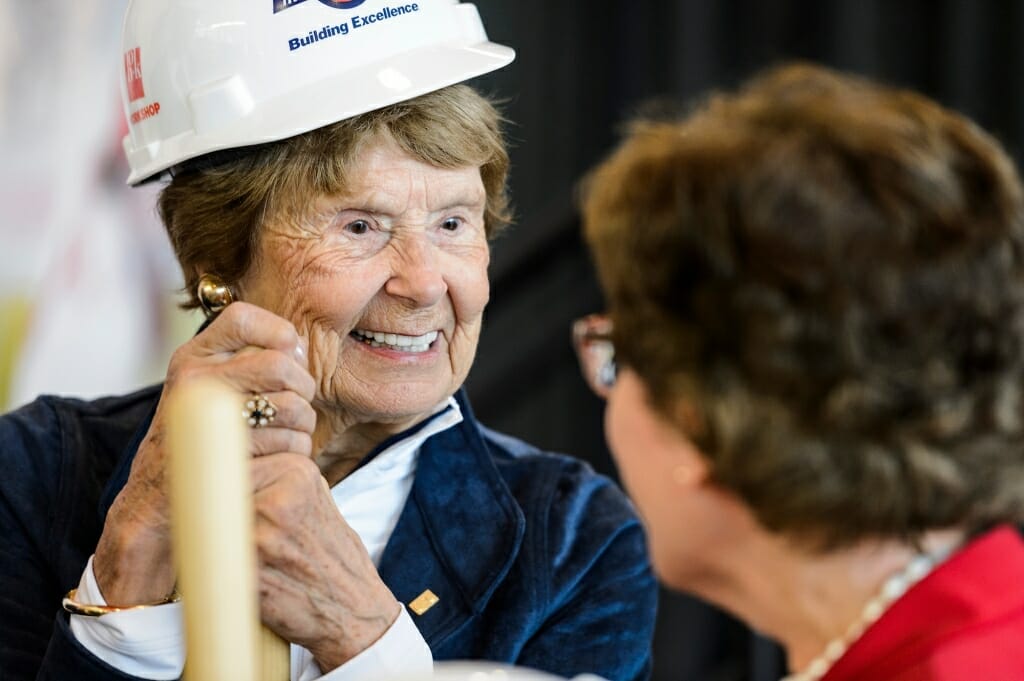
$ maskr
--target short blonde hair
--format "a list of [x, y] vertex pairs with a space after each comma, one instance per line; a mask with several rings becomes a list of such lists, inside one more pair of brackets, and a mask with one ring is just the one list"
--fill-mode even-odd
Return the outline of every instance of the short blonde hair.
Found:
[[261, 226], [267, 219], [289, 212], [299, 211], [321, 195], [343, 192], [351, 164], [363, 145], [379, 134], [387, 134], [406, 152], [415, 158], [444, 169], [478, 165], [486, 193], [485, 222], [488, 238], [493, 238], [511, 219], [506, 185], [509, 163], [501, 115], [493, 103], [467, 85], [455, 85], [391, 106], [364, 114], [282, 141], [213, 154], [184, 164], [172, 173], [172, 179], [162, 192], [157, 206], [185, 276], [186, 308], [199, 307], [196, 291], [200, 267], [215, 274], [230, 284], [239, 280], [250, 267]]

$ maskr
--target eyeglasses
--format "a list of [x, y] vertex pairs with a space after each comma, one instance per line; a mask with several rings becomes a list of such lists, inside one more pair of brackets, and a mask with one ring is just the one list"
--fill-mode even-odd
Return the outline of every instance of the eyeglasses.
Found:
[[611, 337], [613, 326], [610, 318], [603, 314], [593, 314], [574, 321], [572, 328], [573, 343], [584, 379], [593, 392], [602, 398], [607, 398], [616, 379], [617, 371], [614, 346]]

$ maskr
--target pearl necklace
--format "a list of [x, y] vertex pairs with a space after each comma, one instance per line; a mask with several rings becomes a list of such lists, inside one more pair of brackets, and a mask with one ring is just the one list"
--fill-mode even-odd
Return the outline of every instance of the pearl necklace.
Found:
[[819, 681], [846, 652], [853, 643], [873, 624], [883, 615], [885, 611], [911, 587], [925, 577], [948, 557], [958, 545], [954, 543], [928, 554], [918, 554], [900, 571], [887, 579], [878, 593], [866, 603], [860, 615], [847, 629], [845, 633], [829, 641], [822, 652], [800, 671], [784, 677], [781, 681]]

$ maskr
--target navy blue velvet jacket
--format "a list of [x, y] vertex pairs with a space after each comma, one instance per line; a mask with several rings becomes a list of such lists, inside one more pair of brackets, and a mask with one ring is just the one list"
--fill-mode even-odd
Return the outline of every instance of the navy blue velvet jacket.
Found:
[[[643, 532], [628, 501], [614, 485], [577, 460], [544, 452], [479, 425], [461, 393], [464, 422], [429, 439], [423, 446], [412, 491], [380, 563], [380, 575], [398, 599], [407, 604], [428, 588], [441, 598], [437, 605], [414, 619], [437, 660], [474, 658], [505, 662], [541, 669], [566, 677], [590, 671], [614, 681], [648, 678], [657, 589], [647, 561]], [[77, 583], [97, 543], [107, 510], [127, 479], [131, 462], [151, 420], [161, 390], [157, 386], [131, 395], [88, 402], [44, 397], [0, 419], [0, 679], [131, 680], [88, 653], [73, 637], [59, 601]]]

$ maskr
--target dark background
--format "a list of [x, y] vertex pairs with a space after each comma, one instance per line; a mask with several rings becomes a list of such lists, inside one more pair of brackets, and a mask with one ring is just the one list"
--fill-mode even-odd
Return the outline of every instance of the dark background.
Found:
[[[602, 438], [602, 404], [588, 392], [578, 374], [569, 338], [570, 320], [601, 308], [601, 298], [580, 240], [573, 195], [578, 178], [614, 146], [622, 123], [652, 99], [684, 103], [712, 88], [730, 88], [764, 67], [794, 59], [813, 61], [916, 89], [968, 115], [1003, 141], [1019, 160], [1024, 122], [1024, 0], [475, 0], [492, 40], [517, 48], [517, 60], [509, 67], [476, 82], [483, 90], [505, 99], [512, 143], [512, 193], [517, 209], [517, 224], [495, 244], [492, 268], [493, 290], [478, 357], [468, 385], [478, 416], [487, 424], [549, 449], [565, 451], [590, 460], [598, 470], [615, 475]], [[664, 593], [655, 644], [655, 680], [777, 680], [780, 653], [730, 619], [691, 598]]]

